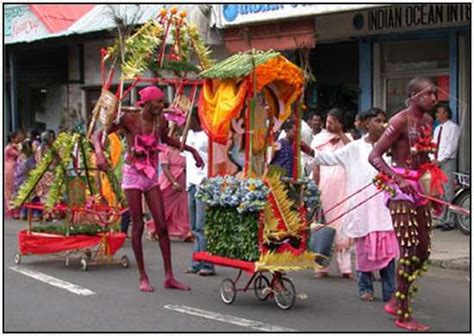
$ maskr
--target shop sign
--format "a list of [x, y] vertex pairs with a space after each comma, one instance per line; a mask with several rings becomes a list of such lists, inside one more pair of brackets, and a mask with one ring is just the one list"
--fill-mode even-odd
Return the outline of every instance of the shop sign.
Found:
[[235, 4], [213, 5], [214, 17], [214, 21], [210, 23], [215, 25], [219, 28], [250, 23], [255, 23], [273, 20], [321, 14], [351, 10], [356, 10], [364, 8], [381, 6], [379, 5], [333, 5], [311, 4]]
[[45, 36], [49, 34], [49, 31], [33, 12], [32, 13], [27, 5], [12, 5], [5, 8], [4, 17], [4, 34], [6, 43], [12, 43], [26, 41], [30, 40], [39, 36]]
[[367, 16], [367, 28], [369, 32], [377, 32], [389, 29], [406, 28], [417, 27], [421, 28], [431, 26], [436, 26], [470, 22], [471, 16], [471, 4], [420, 4], [401, 7], [395, 6], [379, 9], [369, 10]]

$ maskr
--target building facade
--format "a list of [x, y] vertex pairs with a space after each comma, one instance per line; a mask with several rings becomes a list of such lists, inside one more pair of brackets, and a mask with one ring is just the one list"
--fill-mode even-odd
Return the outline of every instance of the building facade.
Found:
[[[471, 51], [471, 4], [343, 5], [296, 4], [292, 5], [263, 5], [214, 5], [214, 24], [222, 30], [227, 48], [234, 51], [249, 45], [258, 49], [280, 49], [287, 53], [303, 47], [311, 48], [310, 63], [316, 82], [309, 85], [306, 96], [307, 105], [325, 112], [331, 107], [340, 106], [351, 114], [376, 106], [385, 110], [391, 116], [403, 108], [406, 97], [406, 83], [415, 76], [427, 76], [433, 79], [438, 87], [439, 101], [449, 104], [453, 112], [453, 118], [461, 127], [462, 131], [458, 158], [459, 170], [465, 172], [470, 171]], [[249, 42], [249, 31], [253, 39]], [[247, 42], [243, 37], [247, 32]]]
[[[18, 18], [35, 21], [30, 26], [38, 27], [35, 34], [17, 34], [5, 39], [7, 59], [5, 73], [5, 83], [4, 87], [5, 135], [11, 131], [20, 128], [27, 129], [35, 127], [41, 130], [50, 129], [57, 131], [64, 127], [69, 127], [79, 119], [89, 120], [91, 111], [100, 95], [102, 86], [101, 69], [101, 49], [113, 45], [115, 36], [113, 23], [108, 5], [96, 5], [72, 24], [64, 30], [55, 32], [49, 31], [29, 5], [12, 5], [9, 13], [11, 30], [16, 31], [18, 26], [26, 26], [23, 22], [18, 23]], [[216, 59], [225, 59], [228, 54], [221, 40], [211, 30], [206, 13], [206, 6], [178, 6], [180, 10], [186, 8], [188, 20], [197, 23], [203, 37], [210, 46]], [[136, 10], [140, 11], [138, 25], [157, 15], [164, 5], [119, 5], [122, 12], [129, 14]], [[133, 104], [136, 100], [137, 92], [144, 83], [134, 87], [124, 104]], [[112, 79], [111, 91], [117, 90], [120, 72], [116, 71]]]

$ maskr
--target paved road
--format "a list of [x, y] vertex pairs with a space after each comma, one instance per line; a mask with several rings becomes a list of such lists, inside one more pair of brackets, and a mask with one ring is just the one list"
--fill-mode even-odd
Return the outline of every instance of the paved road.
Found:
[[[305, 300], [298, 300], [290, 311], [280, 311], [272, 301], [259, 302], [252, 292], [239, 293], [235, 302], [230, 306], [222, 303], [219, 297], [219, 285], [224, 277], [235, 276], [236, 270], [218, 267], [216, 277], [202, 277], [184, 274], [191, 251], [191, 244], [178, 242], [172, 244], [175, 272], [178, 278], [190, 284], [194, 289], [190, 292], [181, 292], [163, 289], [161, 285], [163, 278], [161, 258], [157, 243], [145, 240], [145, 257], [151, 279], [158, 291], [150, 294], [140, 293], [137, 289], [137, 272], [129, 241], [116, 255], [129, 255], [131, 262], [129, 270], [116, 265], [105, 265], [93, 267], [86, 272], [81, 271], [77, 261], [66, 267], [63, 261], [48, 257], [31, 256], [23, 258], [22, 263], [16, 267], [13, 261], [17, 246], [16, 232], [25, 225], [19, 222], [7, 221], [4, 226], [4, 332], [39, 332], [56, 331], [87, 332], [96, 331], [119, 332], [161, 331], [184, 332], [192, 331], [213, 332], [253, 332], [273, 330], [278, 331], [350, 332], [359, 331], [386, 332], [400, 331], [393, 326], [393, 319], [382, 311], [383, 303], [380, 299], [370, 303], [361, 302], [357, 296], [355, 281], [334, 277], [318, 280], [314, 279], [311, 271], [290, 273], [298, 293], [304, 293], [309, 297]], [[431, 325], [434, 332], [468, 332], [470, 328], [470, 282], [469, 273], [432, 268], [428, 274], [419, 281], [420, 292], [415, 298], [415, 317]], [[25, 273], [52, 277], [78, 286], [89, 295], [80, 295], [38, 280], [24, 274]], [[380, 283], [376, 283], [376, 295], [380, 296]]]

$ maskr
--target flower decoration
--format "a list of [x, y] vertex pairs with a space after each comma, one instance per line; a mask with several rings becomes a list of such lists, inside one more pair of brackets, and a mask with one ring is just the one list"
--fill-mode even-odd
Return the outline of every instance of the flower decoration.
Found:
[[211, 207], [229, 207], [236, 208], [238, 213], [257, 212], [261, 211], [265, 206], [269, 190], [261, 180], [257, 179], [239, 179], [233, 176], [227, 176], [223, 177], [219, 176], [217, 177], [203, 180], [197, 191], [196, 197]]

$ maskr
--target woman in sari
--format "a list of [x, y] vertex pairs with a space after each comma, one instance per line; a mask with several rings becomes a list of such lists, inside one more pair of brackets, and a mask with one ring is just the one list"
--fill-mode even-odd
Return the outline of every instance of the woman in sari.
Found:
[[[190, 235], [189, 224], [188, 199], [186, 188], [186, 171], [185, 173], [186, 162], [185, 158], [177, 148], [168, 146], [167, 151], [159, 153], [159, 159], [162, 169], [159, 179], [159, 183], [162, 194], [166, 220], [169, 234], [171, 236], [177, 237], [182, 240], [188, 240]], [[147, 224], [148, 231], [151, 235], [155, 235], [155, 226], [152, 219]]]
[[[344, 167], [334, 166], [313, 166], [313, 177], [321, 192], [321, 202], [323, 213], [332, 208], [346, 197], [346, 173]], [[342, 147], [352, 140], [350, 135], [343, 132], [343, 112], [338, 109], [332, 109], [328, 114], [326, 122], [326, 130], [322, 131], [314, 137], [311, 147], [316, 150], [333, 152], [337, 149]], [[350, 247], [353, 241], [341, 232], [342, 217], [328, 225], [337, 231], [334, 238], [335, 246], [335, 255], [338, 267], [340, 272], [344, 278], [352, 278], [351, 257]], [[347, 205], [343, 204], [324, 214], [327, 223], [340, 216], [346, 209]], [[328, 267], [315, 271], [316, 278], [320, 278], [328, 276]]]
[[13, 210], [10, 205], [14, 191], [14, 174], [17, 160], [21, 153], [20, 150], [20, 144], [23, 140], [24, 136], [23, 132], [19, 131], [15, 131], [8, 136], [8, 143], [5, 148], [4, 155], [4, 208], [6, 212], [6, 218], [12, 218], [13, 214]]

